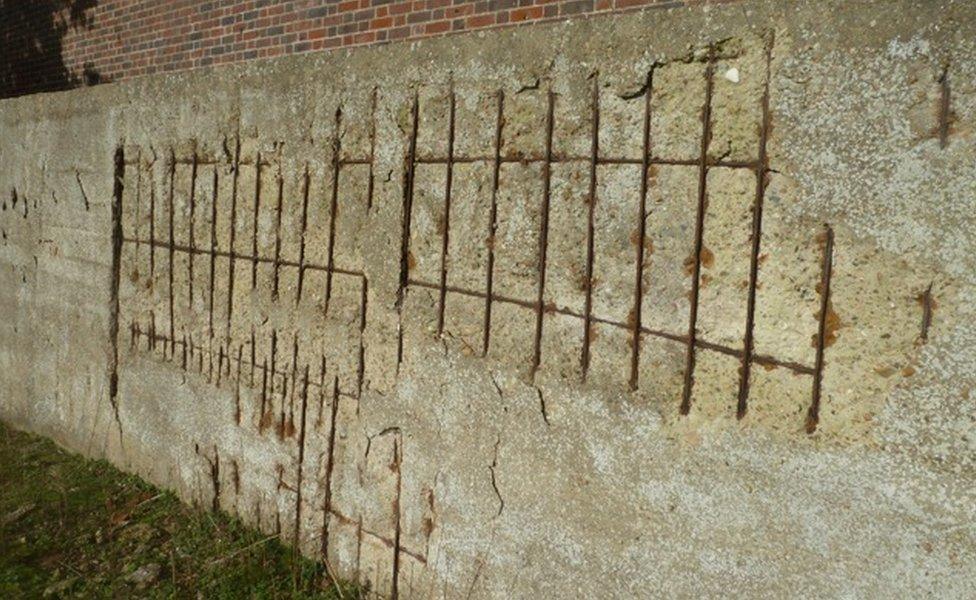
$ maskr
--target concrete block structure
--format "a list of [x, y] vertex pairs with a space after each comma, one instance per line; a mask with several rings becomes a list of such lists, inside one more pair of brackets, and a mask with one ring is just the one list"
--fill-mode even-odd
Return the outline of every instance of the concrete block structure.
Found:
[[0, 418], [87, 455], [104, 457], [200, 506], [226, 511], [285, 540], [381, 597], [426, 598], [796, 597], [969, 596], [976, 587], [976, 180], [976, 5], [966, 2], [746, 0], [650, 8], [366, 47], [287, 56], [115, 79], [111, 84], [0, 101]]

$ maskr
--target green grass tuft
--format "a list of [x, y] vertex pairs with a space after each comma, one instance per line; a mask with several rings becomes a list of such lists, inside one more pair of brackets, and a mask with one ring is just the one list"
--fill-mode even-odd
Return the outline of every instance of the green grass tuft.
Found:
[[[105, 461], [91, 461], [61, 450], [48, 440], [14, 430], [0, 423], [0, 598], [112, 598], [127, 597], [162, 598], [288, 598], [333, 599], [340, 597], [321, 565], [297, 555], [295, 551], [225, 515], [198, 511], [182, 505], [171, 492], [162, 492], [134, 476], [124, 474]], [[361, 591], [350, 585], [342, 585], [343, 598], [360, 598]], [[136, 571], [151, 574], [140, 583]]]

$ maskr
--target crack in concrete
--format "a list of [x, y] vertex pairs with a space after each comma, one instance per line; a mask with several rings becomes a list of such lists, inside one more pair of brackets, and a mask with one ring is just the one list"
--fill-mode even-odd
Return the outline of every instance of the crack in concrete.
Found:
[[541, 414], [545, 423], [547, 427], [551, 426], [548, 415], [546, 401], [544, 395], [539, 387], [534, 387], [538, 398]]
[[[122, 220], [125, 166], [124, 148], [121, 143], [117, 146], [114, 156], [113, 197], [111, 210], [112, 236], [112, 266], [110, 288], [110, 306], [109, 341], [111, 345], [111, 354], [109, 358], [109, 399], [118, 429], [120, 448], [123, 444], [123, 429], [120, 418], [118, 399], [118, 376], [119, 354], [118, 342], [120, 313], [120, 293], [123, 234]], [[76, 178], [85, 200], [86, 210], [88, 210], [88, 199], [81, 182], [80, 175], [76, 170]]]
[[84, 205], [86, 211], [90, 211], [90, 201], [80, 176], [80, 173], [77, 169], [75, 172], [75, 178], [81, 193]]
[[949, 131], [952, 118], [951, 109], [951, 90], [948, 76], [949, 62], [944, 65], [938, 81], [940, 88], [940, 98], [938, 128], [938, 134], [940, 149], [945, 149], [948, 144]]
[[500, 517], [505, 507], [505, 503], [498, 486], [497, 481], [496, 469], [498, 464], [498, 454], [500, 443], [500, 436], [496, 436], [496, 441], [494, 445], [494, 452], [492, 462], [489, 467], [491, 485], [498, 500], [499, 504], [495, 518]]
[[[214, 443], [213, 450], [214, 459], [212, 459], [205, 454], [201, 452], [199, 444], [194, 444], [194, 450], [197, 455], [204, 459], [209, 468], [209, 474], [211, 481], [213, 495], [212, 496], [211, 508], [215, 512], [220, 510], [221, 487], [220, 480], [220, 458], [217, 446]], [[235, 488], [239, 486], [238, 476], [236, 469], [236, 462], [234, 463], [235, 473]]]

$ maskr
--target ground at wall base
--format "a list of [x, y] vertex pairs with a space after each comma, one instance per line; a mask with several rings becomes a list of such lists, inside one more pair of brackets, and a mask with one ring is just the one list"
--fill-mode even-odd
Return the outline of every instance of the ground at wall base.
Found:
[[275, 536], [264, 536], [221, 514], [213, 514], [181, 505], [172, 493], [162, 492], [134, 476], [123, 474], [104, 461], [91, 461], [63, 451], [47, 440], [14, 430], [0, 423], [0, 596], [7, 598], [191, 597], [224, 598], [357, 598], [358, 590], [344, 586], [340, 596], [320, 565], [302, 559], [296, 564], [293, 552], [279, 544]]

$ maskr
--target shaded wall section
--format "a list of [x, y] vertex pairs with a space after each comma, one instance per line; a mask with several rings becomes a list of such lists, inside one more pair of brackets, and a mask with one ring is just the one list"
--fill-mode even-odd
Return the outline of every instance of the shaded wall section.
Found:
[[98, 0], [50, 0], [34, 2], [3, 0], [0, 4], [0, 38], [3, 48], [0, 52], [0, 97], [8, 97], [25, 94], [69, 89], [81, 84], [92, 85], [101, 81], [101, 77], [89, 61], [85, 63], [79, 69], [72, 69], [65, 63], [64, 50], [64, 38], [71, 32], [90, 30], [92, 23], [92, 15]]

